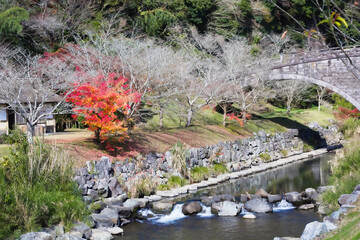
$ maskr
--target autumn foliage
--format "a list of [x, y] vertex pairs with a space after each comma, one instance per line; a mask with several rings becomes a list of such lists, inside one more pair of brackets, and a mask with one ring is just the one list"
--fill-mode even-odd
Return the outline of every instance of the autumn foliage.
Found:
[[[230, 120], [235, 120], [239, 123], [242, 128], [244, 125], [245, 124], [243, 118], [242, 120], [242, 116], [243, 112], [242, 111], [241, 115], [240, 115], [233, 113], [227, 114], [227, 118]], [[245, 113], [245, 116], [247, 120], [250, 119], [251, 119], [251, 114]]]
[[338, 111], [334, 113], [336, 117], [337, 118], [341, 120], [345, 120], [349, 118], [358, 118], [360, 117], [360, 113], [358, 109], [350, 109], [343, 107], [339, 106], [338, 109]]
[[[73, 110], [76, 114], [74, 117], [82, 116], [84, 119], [83, 123], [87, 125], [90, 130], [95, 132], [95, 136], [104, 143], [108, 138], [110, 136], [117, 136], [117, 140], [121, 142], [127, 135], [126, 118], [127, 112], [129, 109], [129, 102], [140, 102], [140, 94], [129, 88], [127, 84], [128, 80], [124, 77], [113, 73], [111, 73], [106, 76], [101, 75], [88, 82], [81, 85], [74, 91], [73, 91], [66, 100], [75, 106]], [[108, 144], [107, 146], [107, 150], [112, 151], [119, 150], [115, 147]]]

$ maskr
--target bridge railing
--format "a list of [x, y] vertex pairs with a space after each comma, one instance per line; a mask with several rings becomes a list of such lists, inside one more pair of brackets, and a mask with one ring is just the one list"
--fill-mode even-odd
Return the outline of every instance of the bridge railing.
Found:
[[[345, 48], [334, 48], [320, 49], [311, 51], [307, 51], [288, 53], [281, 55], [277, 57], [277, 61], [272, 60], [274, 65], [273, 69], [304, 63], [316, 62], [321, 61], [341, 58], [345, 58], [346, 56], [353, 57], [360, 57], [360, 46], [350, 46]], [[342, 52], [345, 51], [346, 55]]]

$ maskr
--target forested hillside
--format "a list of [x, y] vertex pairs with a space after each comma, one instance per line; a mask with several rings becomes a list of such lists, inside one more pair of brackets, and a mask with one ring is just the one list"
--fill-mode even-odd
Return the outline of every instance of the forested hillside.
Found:
[[[3, 41], [25, 48], [30, 51], [36, 53], [56, 50], [67, 42], [73, 42], [78, 37], [85, 39], [91, 35], [104, 31], [113, 35], [123, 34], [128, 37], [151, 37], [159, 39], [168, 40], [176, 33], [183, 33], [195, 26], [200, 33], [210, 32], [229, 38], [236, 36], [246, 36], [250, 43], [257, 44], [265, 35], [280, 34], [287, 30], [293, 45], [304, 47], [307, 41], [307, 35], [315, 35], [314, 32], [331, 44], [333, 40], [325, 26], [316, 26], [320, 21], [325, 19], [330, 15], [328, 9], [347, 14], [348, 18], [356, 27], [360, 26], [356, 20], [359, 14], [357, 1], [349, 0], [344, 1], [338, 0], [330, 1], [294, 0], [287, 1], [283, 0], [152, 0], [45, 0], [30, 1], [16, 0], [1, 0], [0, 5], [0, 35]], [[343, 30], [353, 38], [358, 38], [358, 32], [352, 28]], [[327, 9], [327, 4], [332, 6]]]

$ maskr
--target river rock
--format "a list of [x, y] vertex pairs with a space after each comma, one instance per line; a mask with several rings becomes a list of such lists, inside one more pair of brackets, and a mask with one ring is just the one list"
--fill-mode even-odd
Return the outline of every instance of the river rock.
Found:
[[306, 190], [305, 188], [305, 193], [306, 197], [311, 198], [314, 193], [315, 195], [316, 191], [314, 188], [307, 188]]
[[238, 215], [238, 214], [241, 210], [241, 205], [234, 203], [236, 202], [227, 201], [223, 201], [220, 210], [218, 213], [219, 216], [234, 216]]
[[360, 193], [360, 184], [358, 185], [354, 188], [353, 194], [358, 193]]
[[148, 199], [144, 198], [135, 198], [137, 199], [132, 199], [139, 202], [139, 206], [140, 208], [144, 208], [149, 201]]
[[216, 202], [218, 203], [213, 203], [211, 206], [211, 212], [214, 214], [218, 214], [221, 209], [222, 205], [222, 202]]
[[61, 236], [56, 239], [57, 240], [83, 240], [83, 238], [81, 238], [69, 235], [70, 234], [65, 234]]
[[328, 221], [321, 222], [315, 221], [314, 222], [308, 223], [305, 228], [300, 238], [302, 239], [300, 240], [312, 240], [333, 230], [337, 228], [334, 224]]
[[353, 193], [351, 194], [345, 194], [341, 195], [339, 199], [338, 198], [338, 202], [340, 206], [345, 205], [350, 205], [356, 203], [358, 199], [360, 194], [358, 193]]
[[112, 227], [114, 228], [109, 228], [103, 229], [109, 232], [113, 235], [123, 235], [124, 231], [122, 228], [118, 227]]
[[[67, 233], [70, 234], [68, 235], [82, 239], [83, 237], [83, 233], [82, 233], [78, 231], [71, 231]], [[91, 237], [91, 232], [90, 235]]]
[[31, 232], [24, 234], [20, 236], [20, 240], [54, 240], [54, 238], [51, 234], [43, 232]]
[[114, 238], [110, 232], [106, 230], [100, 229], [92, 229], [92, 237], [89, 239], [94, 240], [110, 240]]
[[54, 233], [55, 231], [55, 236], [57, 237], [61, 236], [65, 234], [65, 231], [64, 226], [60, 225], [56, 225], [53, 229]]
[[282, 200], [282, 196], [278, 194], [279, 195], [273, 195], [269, 194], [267, 197], [267, 198], [269, 202], [269, 203], [273, 203], [280, 202]]
[[124, 207], [130, 208], [132, 212], [136, 211], [140, 206], [140, 204], [137, 200], [131, 199], [127, 199], [123, 204]]
[[74, 231], [80, 232], [81, 234], [80, 238], [90, 239], [89, 238], [91, 237], [91, 231], [90, 227], [89, 227], [85, 224], [83, 223], [79, 223], [75, 225], [72, 229]]
[[97, 228], [106, 227], [112, 227], [117, 223], [114, 223], [112, 219], [106, 215], [102, 214], [91, 214], [91, 217], [95, 223], [95, 225]]
[[121, 217], [126, 217], [124, 218], [130, 217], [131, 213], [131, 209], [127, 207], [115, 205], [109, 205], [108, 208], [115, 210], [119, 215]]
[[210, 197], [202, 196], [200, 199], [200, 200], [204, 205], [209, 206], [210, 206], [214, 203], [215, 203], [213, 199]]
[[114, 225], [119, 225], [120, 221], [120, 219], [117, 211], [114, 210], [109, 208], [104, 208], [106, 209], [102, 210], [100, 214], [107, 216], [109, 218], [110, 218]]
[[256, 219], [256, 216], [254, 214], [248, 213], [242, 216], [244, 219]]
[[199, 213], [202, 211], [202, 207], [200, 203], [198, 202], [187, 202], [189, 203], [185, 203], [182, 207], [182, 211], [184, 215], [191, 215]]
[[307, 210], [312, 209], [316, 206], [313, 204], [302, 204], [304, 205], [300, 205], [299, 208], [301, 210]]
[[249, 201], [245, 203], [245, 209], [247, 209], [249, 211], [259, 213], [263, 213], [272, 212], [273, 210], [272, 206], [269, 203], [265, 202], [258, 198], [250, 200]]
[[263, 189], [260, 189], [256, 191], [255, 195], [257, 195], [261, 197], [262, 198], [267, 198], [269, 194]]
[[155, 202], [151, 203], [153, 209], [159, 211], [171, 211], [173, 207], [173, 203], [165, 202]]
[[297, 206], [301, 205], [302, 201], [303, 201], [302, 199], [302, 195], [300, 193], [296, 192], [290, 192], [285, 194], [285, 199], [289, 202], [295, 206]]

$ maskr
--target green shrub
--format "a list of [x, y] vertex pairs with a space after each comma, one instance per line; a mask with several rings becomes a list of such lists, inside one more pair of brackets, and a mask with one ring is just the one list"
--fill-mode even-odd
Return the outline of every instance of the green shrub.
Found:
[[200, 181], [208, 179], [210, 175], [210, 169], [206, 167], [202, 166], [198, 166], [193, 168], [190, 170], [191, 177], [191, 181], [194, 182], [200, 182]]
[[188, 152], [185, 148], [184, 144], [180, 142], [175, 143], [173, 146], [170, 150], [172, 154], [172, 166], [174, 170], [178, 172], [183, 176], [186, 178], [189, 178], [189, 173], [187, 167], [186, 160]]
[[280, 152], [282, 156], [283, 157], [287, 157], [288, 155], [288, 151], [286, 149], [282, 149]]
[[221, 174], [229, 172], [228, 171], [228, 169], [222, 164], [216, 163], [212, 166], [211, 171], [211, 172], [213, 175], [217, 175]]
[[258, 156], [265, 162], [269, 162], [271, 160], [271, 156], [267, 153], [262, 153]]
[[360, 119], [354, 118], [347, 118], [343, 123], [341, 127], [341, 131], [342, 131], [346, 138], [352, 137], [357, 129], [359, 128], [360, 124]]
[[304, 143], [303, 146], [303, 151], [305, 152], [309, 152], [315, 149], [314, 148], [314, 147], [306, 143]]
[[159, 190], [169, 190], [173, 188], [181, 187], [187, 185], [189, 182], [185, 179], [178, 176], [171, 176], [168, 180], [167, 184], [161, 184], [156, 188]]
[[132, 194], [132, 197], [139, 197], [148, 196], [154, 193], [155, 193], [157, 186], [153, 178], [151, 177], [147, 177], [143, 179], [142, 179], [137, 183], [135, 187], [136, 191], [135, 194]]
[[0, 162], [0, 239], [9, 238], [17, 238], [22, 232], [34, 231], [38, 230], [42, 227], [46, 227], [55, 224], [61, 223], [65, 225], [66, 229], [69, 229], [74, 221], [81, 221], [85, 219], [89, 213], [85, 204], [82, 200], [81, 194], [77, 188], [77, 184], [73, 180], [73, 165], [68, 155], [61, 149], [57, 147], [48, 145], [38, 140], [30, 147], [25, 136], [19, 131], [15, 131], [8, 137], [7, 141], [12, 144], [10, 155], [3, 157]]

